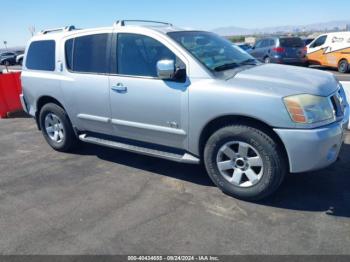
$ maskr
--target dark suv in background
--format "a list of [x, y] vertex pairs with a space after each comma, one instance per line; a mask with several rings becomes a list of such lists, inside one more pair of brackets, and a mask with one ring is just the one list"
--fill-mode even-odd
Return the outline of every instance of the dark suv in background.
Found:
[[301, 38], [297, 37], [269, 37], [258, 40], [251, 50], [248, 51], [250, 54], [259, 60], [266, 63], [277, 63], [284, 64], [303, 65], [307, 65], [306, 49], [305, 42]]
[[2, 52], [4, 53], [0, 53], [0, 65], [4, 65], [8, 66], [13, 65], [16, 63], [16, 55], [17, 57], [16, 53], [12, 52]]

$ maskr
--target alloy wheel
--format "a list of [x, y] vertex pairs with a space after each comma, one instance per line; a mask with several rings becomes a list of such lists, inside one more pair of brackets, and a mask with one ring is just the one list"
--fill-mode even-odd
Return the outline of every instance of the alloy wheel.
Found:
[[263, 160], [258, 152], [253, 146], [248, 144], [244, 142], [236, 141], [232, 141], [225, 144], [220, 148], [217, 154], [217, 166], [221, 175], [230, 183], [236, 186], [244, 188], [251, 187], [257, 184], [261, 179], [263, 175], [264, 168], [263, 164]]
[[61, 143], [64, 139], [64, 128], [62, 122], [58, 116], [52, 113], [50, 113], [46, 115], [45, 120], [45, 128], [46, 132], [50, 139], [57, 143]]

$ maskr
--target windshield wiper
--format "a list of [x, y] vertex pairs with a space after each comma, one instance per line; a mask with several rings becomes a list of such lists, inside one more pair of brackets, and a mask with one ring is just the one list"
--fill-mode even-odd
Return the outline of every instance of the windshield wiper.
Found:
[[245, 60], [239, 63], [239, 65], [257, 65], [257, 60], [252, 58]]
[[214, 68], [215, 71], [222, 71], [230, 69], [232, 69], [239, 66], [239, 64], [235, 63], [228, 63], [221, 65]]

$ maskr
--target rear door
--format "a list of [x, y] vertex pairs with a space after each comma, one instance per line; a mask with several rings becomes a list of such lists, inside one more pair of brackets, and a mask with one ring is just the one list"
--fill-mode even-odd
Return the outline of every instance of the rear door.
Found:
[[272, 39], [267, 39], [266, 41], [266, 45], [264, 55], [264, 59], [267, 56], [271, 57], [271, 54], [272, 50], [275, 46], [275, 40], [271, 38]]
[[65, 39], [63, 46], [65, 57], [60, 59], [65, 62], [61, 84], [67, 106], [67, 110], [74, 123], [80, 130], [84, 130], [107, 134], [112, 134], [112, 128], [110, 122], [109, 91], [109, 67], [111, 32], [105, 31], [100, 31], [92, 34], [77, 36], [73, 38]]
[[263, 58], [264, 46], [265, 40], [258, 40], [256, 43], [256, 44], [250, 53], [251, 53], [251, 55], [260, 60], [264, 59]]
[[253, 47], [249, 53], [253, 56], [258, 59], [260, 59], [261, 55], [261, 45], [263, 40], [258, 40]]
[[325, 60], [324, 50], [326, 47], [327, 35], [322, 35], [313, 41], [307, 48], [307, 56], [310, 63], [315, 64], [323, 65], [326, 63]]
[[261, 47], [260, 58], [261, 61], [264, 61], [266, 57], [269, 57], [270, 55], [272, 41], [271, 40], [273, 39], [267, 39], [263, 40]]

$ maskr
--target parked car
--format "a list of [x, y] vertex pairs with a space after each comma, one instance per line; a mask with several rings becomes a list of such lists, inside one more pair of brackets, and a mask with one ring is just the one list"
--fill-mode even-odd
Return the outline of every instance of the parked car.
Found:
[[350, 32], [338, 32], [336, 33], [330, 33], [321, 35], [312, 42], [307, 46], [307, 57], [310, 64], [314, 64], [328, 67], [337, 68], [340, 73], [346, 73], [350, 71], [350, 65], [349, 67], [350, 59]]
[[342, 86], [331, 73], [310, 69], [271, 64], [263, 64], [222, 37], [210, 32], [183, 30], [166, 23], [154, 22], [145, 26], [129, 25], [127, 21], [119, 21], [111, 27], [81, 30], [74, 30], [73, 25], [64, 29], [47, 30], [33, 37], [27, 45], [21, 77], [24, 92], [20, 97], [25, 111], [35, 118], [38, 126], [49, 145], [57, 151], [68, 151], [77, 145], [78, 140], [99, 145], [130, 151], [179, 162], [197, 164], [203, 162], [210, 177], [221, 190], [236, 197], [247, 200], [255, 200], [264, 198], [271, 194], [279, 187], [287, 173], [299, 173], [324, 168], [336, 161], [343, 142], [343, 134], [349, 120], [349, 109]]
[[24, 54], [19, 54], [21, 55], [17, 55], [16, 58], [16, 64], [21, 65], [23, 64]]
[[[350, 101], [350, 82], [342, 82], [346, 97], [347, 101]], [[349, 122], [348, 128], [350, 131], [350, 120]]]
[[313, 40], [314, 42], [314, 38], [307, 38], [303, 39], [303, 40], [305, 44], [305, 46], [309, 45]]
[[307, 65], [306, 50], [305, 44], [301, 38], [297, 37], [271, 37], [258, 40], [249, 52], [253, 56], [263, 62], [268, 63], [290, 64], [299, 65]]
[[0, 65], [5, 65], [7, 66], [14, 65], [16, 61], [16, 54], [13, 52], [4, 52], [0, 54]]
[[24, 54], [24, 50], [17, 50], [13, 52], [18, 56], [19, 55], [20, 55]]
[[251, 50], [252, 46], [250, 44], [244, 43], [240, 43], [236, 45], [242, 49], [242, 50], [247, 51]]

